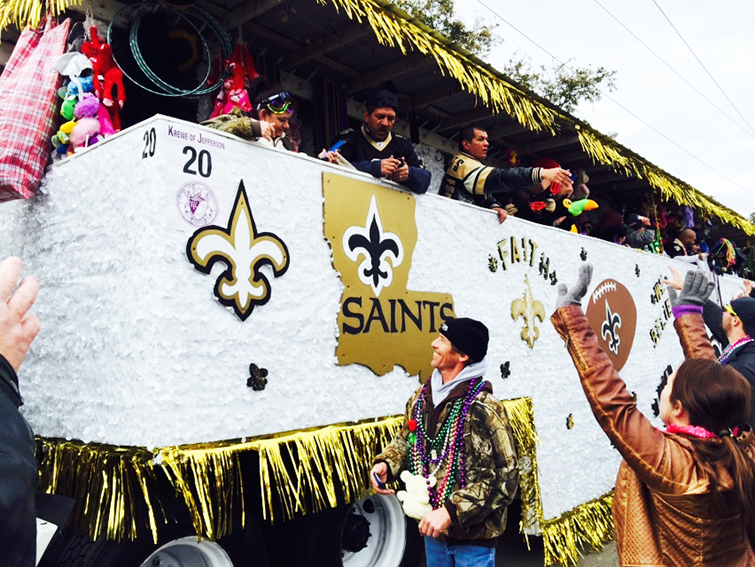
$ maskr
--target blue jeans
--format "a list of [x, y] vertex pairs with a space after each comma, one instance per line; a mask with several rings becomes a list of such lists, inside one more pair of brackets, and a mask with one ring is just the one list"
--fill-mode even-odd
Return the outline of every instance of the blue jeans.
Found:
[[495, 548], [490, 548], [471, 545], [457, 544], [450, 544], [428, 536], [424, 537], [425, 545], [426, 561], [427, 567], [494, 567], [495, 563]]

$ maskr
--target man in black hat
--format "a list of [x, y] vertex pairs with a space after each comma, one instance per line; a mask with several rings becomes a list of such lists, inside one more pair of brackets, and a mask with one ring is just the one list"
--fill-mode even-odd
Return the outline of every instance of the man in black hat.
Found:
[[[703, 304], [702, 311], [704, 322], [715, 338], [724, 349], [719, 358], [719, 362], [729, 365], [738, 371], [748, 380], [752, 389], [750, 424], [755, 423], [755, 339], [755, 299], [751, 297], [740, 297], [721, 307], [715, 302], [708, 300]], [[667, 284], [672, 285], [677, 289], [681, 289], [683, 284], [682, 276], [671, 266], [672, 279], [665, 279]]]
[[[399, 183], [417, 194], [425, 193], [430, 183], [431, 175], [417, 155], [410, 140], [392, 132], [395, 123], [398, 106], [398, 90], [392, 82], [387, 82], [382, 85], [367, 99], [364, 114], [364, 123], [358, 132], [351, 129], [342, 132], [336, 145], [338, 153], [357, 169], [370, 174], [377, 178], [387, 178]], [[334, 151], [324, 153], [325, 158], [332, 163], [339, 163]]]
[[466, 318], [445, 320], [437, 338], [432, 342], [433, 354], [431, 363], [434, 369], [429, 381], [417, 390], [408, 403], [404, 425], [384, 451], [376, 457], [369, 477], [376, 491], [386, 495], [395, 493], [384, 484], [400, 477], [422, 487], [419, 494], [398, 495], [404, 502], [405, 513], [419, 520], [419, 531], [424, 536], [427, 564], [435, 566], [479, 566], [494, 567], [496, 541], [505, 529], [508, 506], [515, 495], [518, 481], [518, 470], [511, 426], [503, 406], [492, 394], [492, 386], [483, 379], [488, 341], [488, 329], [481, 322]]

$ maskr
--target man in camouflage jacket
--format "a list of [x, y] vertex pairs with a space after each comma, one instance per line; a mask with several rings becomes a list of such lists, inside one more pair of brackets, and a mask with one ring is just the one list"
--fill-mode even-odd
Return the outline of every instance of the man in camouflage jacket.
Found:
[[[502, 404], [493, 396], [491, 384], [483, 380], [489, 330], [481, 323], [470, 318], [448, 319], [441, 328], [440, 336], [432, 342], [434, 371], [429, 381], [416, 392], [407, 403], [405, 424], [381, 454], [376, 457], [370, 476], [377, 493], [390, 494], [395, 492], [380, 484], [395, 480], [404, 469], [412, 469], [410, 461], [420, 452], [430, 464], [422, 473], [434, 472], [438, 484], [430, 493], [434, 508], [419, 521], [419, 532], [424, 536], [428, 564], [434, 567], [453, 566], [494, 566], [496, 540], [506, 527], [507, 507], [515, 495], [518, 481], [518, 469], [511, 427]], [[459, 466], [454, 467], [450, 457], [439, 459], [427, 438], [436, 438], [436, 447], [447, 420], [456, 420], [463, 411], [455, 408], [469, 407], [462, 422], [462, 438], [449, 437], [450, 443], [456, 443], [463, 458]], [[438, 495], [449, 468], [451, 488]], [[411, 429], [424, 432], [419, 436]]]

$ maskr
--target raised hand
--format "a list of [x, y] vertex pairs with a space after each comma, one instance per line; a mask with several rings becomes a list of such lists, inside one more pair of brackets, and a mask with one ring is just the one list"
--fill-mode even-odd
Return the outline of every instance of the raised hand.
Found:
[[[688, 271], [681, 288], [681, 292], [677, 295], [676, 290], [676, 285], [669, 285], [668, 288], [669, 297], [672, 307], [683, 305], [693, 305], [702, 307], [709, 297], [715, 287], [715, 283], [709, 280], [707, 276], [703, 271]], [[678, 273], [672, 268], [676, 280], [680, 279]]]
[[572, 304], [581, 305], [581, 299], [585, 296], [592, 277], [593, 267], [590, 263], [581, 265], [577, 283], [570, 289], [563, 283], [559, 285], [558, 291], [558, 295], [556, 303], [556, 309]]
[[31, 343], [36, 336], [40, 329], [40, 323], [37, 317], [29, 311], [35, 300], [40, 286], [34, 277], [25, 277], [14, 293], [14, 288], [23, 269], [23, 261], [17, 257], [7, 257], [0, 265], [0, 322], [0, 352], [17, 372], [27, 353]]

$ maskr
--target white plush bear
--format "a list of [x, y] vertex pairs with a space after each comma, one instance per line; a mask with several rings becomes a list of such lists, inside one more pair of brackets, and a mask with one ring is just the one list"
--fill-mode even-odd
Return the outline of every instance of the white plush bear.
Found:
[[403, 509], [405, 514], [410, 517], [418, 520], [422, 519], [425, 515], [433, 510], [432, 506], [429, 501], [429, 494], [428, 487], [434, 487], [436, 484], [436, 479], [434, 475], [430, 475], [428, 479], [421, 475], [415, 475], [405, 469], [399, 477], [405, 482], [406, 490], [398, 491], [396, 495], [398, 499], [402, 502]]

